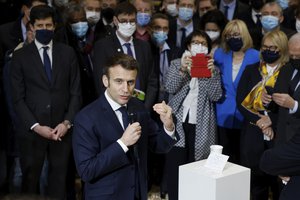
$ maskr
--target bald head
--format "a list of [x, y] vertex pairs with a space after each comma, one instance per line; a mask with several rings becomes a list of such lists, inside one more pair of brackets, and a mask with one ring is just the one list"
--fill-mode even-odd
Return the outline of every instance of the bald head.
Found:
[[288, 42], [289, 48], [289, 52], [290, 58], [296, 59], [300, 59], [300, 33], [298, 33], [294, 34], [289, 40], [289, 44]]

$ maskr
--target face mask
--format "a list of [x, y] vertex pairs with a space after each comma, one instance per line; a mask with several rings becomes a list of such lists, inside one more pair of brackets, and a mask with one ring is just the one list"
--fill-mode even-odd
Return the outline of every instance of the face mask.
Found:
[[108, 23], [112, 22], [114, 14], [114, 9], [109, 7], [102, 10], [102, 15], [104, 18]]
[[140, 26], [145, 26], [149, 24], [151, 17], [152, 16], [148, 13], [138, 12], [137, 15], [137, 24]]
[[192, 56], [196, 56], [196, 54], [205, 54], [205, 56], [208, 52], [208, 48], [207, 47], [202, 45], [203, 44], [192, 44], [191, 47], [191, 52]]
[[288, 6], [288, 0], [277, 0], [278, 4], [280, 5], [283, 10], [287, 8]]
[[220, 32], [218, 31], [206, 31], [207, 35], [209, 36], [212, 41], [214, 41], [219, 38], [220, 34]]
[[296, 26], [295, 24], [297, 32], [299, 33], [300, 31], [300, 19], [296, 19]]
[[88, 23], [86, 22], [77, 22], [79, 23], [75, 23], [71, 24], [71, 27], [73, 32], [77, 37], [81, 38], [86, 35], [88, 28]]
[[164, 44], [168, 37], [166, 32], [162, 31], [156, 31], [158, 32], [154, 32], [153, 35], [153, 39], [158, 46], [162, 46]]
[[119, 33], [125, 37], [131, 37], [135, 31], [136, 29], [136, 24], [132, 25], [129, 23], [118, 23], [118, 29]]
[[166, 12], [170, 15], [174, 17], [178, 15], [178, 11], [176, 5], [177, 4], [168, 4], [166, 8]]
[[54, 35], [54, 31], [53, 30], [41, 29], [40, 30], [36, 30], [35, 32], [35, 36], [36, 40], [42, 44], [46, 45], [49, 44], [52, 39]]
[[55, 5], [58, 7], [63, 7], [67, 5], [69, 1], [70, 0], [54, 0]]
[[263, 6], [264, 4], [262, 0], [252, 0], [251, 3], [252, 8], [254, 8], [256, 10], [260, 10]]
[[243, 44], [243, 39], [242, 41], [241, 37], [235, 38], [233, 37], [227, 40], [227, 44], [232, 51], [238, 51], [242, 48]]
[[261, 22], [262, 24], [262, 26], [265, 30], [270, 31], [277, 27], [279, 24], [279, 19], [277, 17], [270, 15], [266, 15], [268, 16], [262, 16]]
[[279, 59], [280, 57], [279, 52], [277, 51], [263, 50], [261, 53], [262, 57], [265, 62], [269, 64], [273, 63]]
[[184, 7], [180, 7], [182, 8], [179, 8], [179, 13], [178, 15], [181, 20], [186, 21], [190, 21], [188, 20], [192, 19], [193, 15], [193, 9]]
[[290, 60], [289, 60], [291, 64], [295, 69], [299, 70], [300, 68], [300, 59], [294, 59], [290, 58]]
[[86, 11], [86, 17], [88, 21], [94, 25], [97, 24], [97, 23], [100, 19], [100, 12], [90, 11]]

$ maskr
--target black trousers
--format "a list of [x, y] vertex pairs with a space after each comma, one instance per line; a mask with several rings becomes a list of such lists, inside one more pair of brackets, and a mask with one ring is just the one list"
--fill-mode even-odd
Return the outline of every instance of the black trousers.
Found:
[[167, 190], [169, 198], [169, 200], [177, 200], [178, 198], [178, 186], [179, 170], [179, 166], [185, 164], [195, 161], [194, 157], [195, 147], [195, 126], [194, 124], [190, 124], [185, 122], [183, 125], [184, 130], [185, 134], [185, 139], [186, 143], [184, 148], [180, 147], [173, 147], [166, 157], [166, 169], [168, 170], [167, 175]]
[[46, 196], [57, 199], [64, 199], [66, 196], [66, 181], [69, 159], [71, 151], [71, 133], [66, 134], [62, 139], [62, 141], [54, 141], [48, 140], [40, 136], [34, 132], [26, 132], [19, 137], [20, 151], [20, 160], [22, 172], [22, 193], [39, 194], [39, 181], [46, 154], [49, 163], [48, 182], [48, 186], [46, 189]]

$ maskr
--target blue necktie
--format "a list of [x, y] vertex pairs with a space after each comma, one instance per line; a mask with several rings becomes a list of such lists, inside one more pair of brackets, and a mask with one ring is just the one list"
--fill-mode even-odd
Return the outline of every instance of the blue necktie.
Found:
[[225, 5], [227, 6], [224, 6], [224, 14], [227, 19], [228, 19], [228, 12], [229, 6]]
[[256, 24], [260, 29], [262, 26], [261, 21], [260, 17], [261, 19], [261, 14], [256, 14], [257, 21]]
[[133, 53], [131, 49], [131, 44], [130, 43], [126, 43], [124, 44], [127, 49], [127, 55], [132, 56], [133, 58]]
[[124, 129], [124, 130], [128, 127], [129, 123], [129, 119], [126, 107], [125, 106], [121, 106], [118, 110], [122, 113], [122, 118]]
[[44, 66], [49, 82], [51, 82], [52, 75], [51, 64], [50, 59], [48, 55], [47, 50], [50, 48], [47, 46], [42, 47], [43, 49], [43, 56]]
[[180, 30], [182, 31], [181, 40], [180, 46], [183, 48], [184, 48], [186, 37], [186, 28], [182, 27]]

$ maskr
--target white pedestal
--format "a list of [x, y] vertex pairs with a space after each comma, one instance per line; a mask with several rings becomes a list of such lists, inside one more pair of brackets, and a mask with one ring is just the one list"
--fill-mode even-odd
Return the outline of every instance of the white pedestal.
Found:
[[195, 162], [189, 164], [183, 165], [179, 167], [179, 200], [250, 200], [250, 169], [228, 162], [227, 162], [225, 167], [222, 173], [216, 173], [204, 167], [206, 160], [203, 160]]

